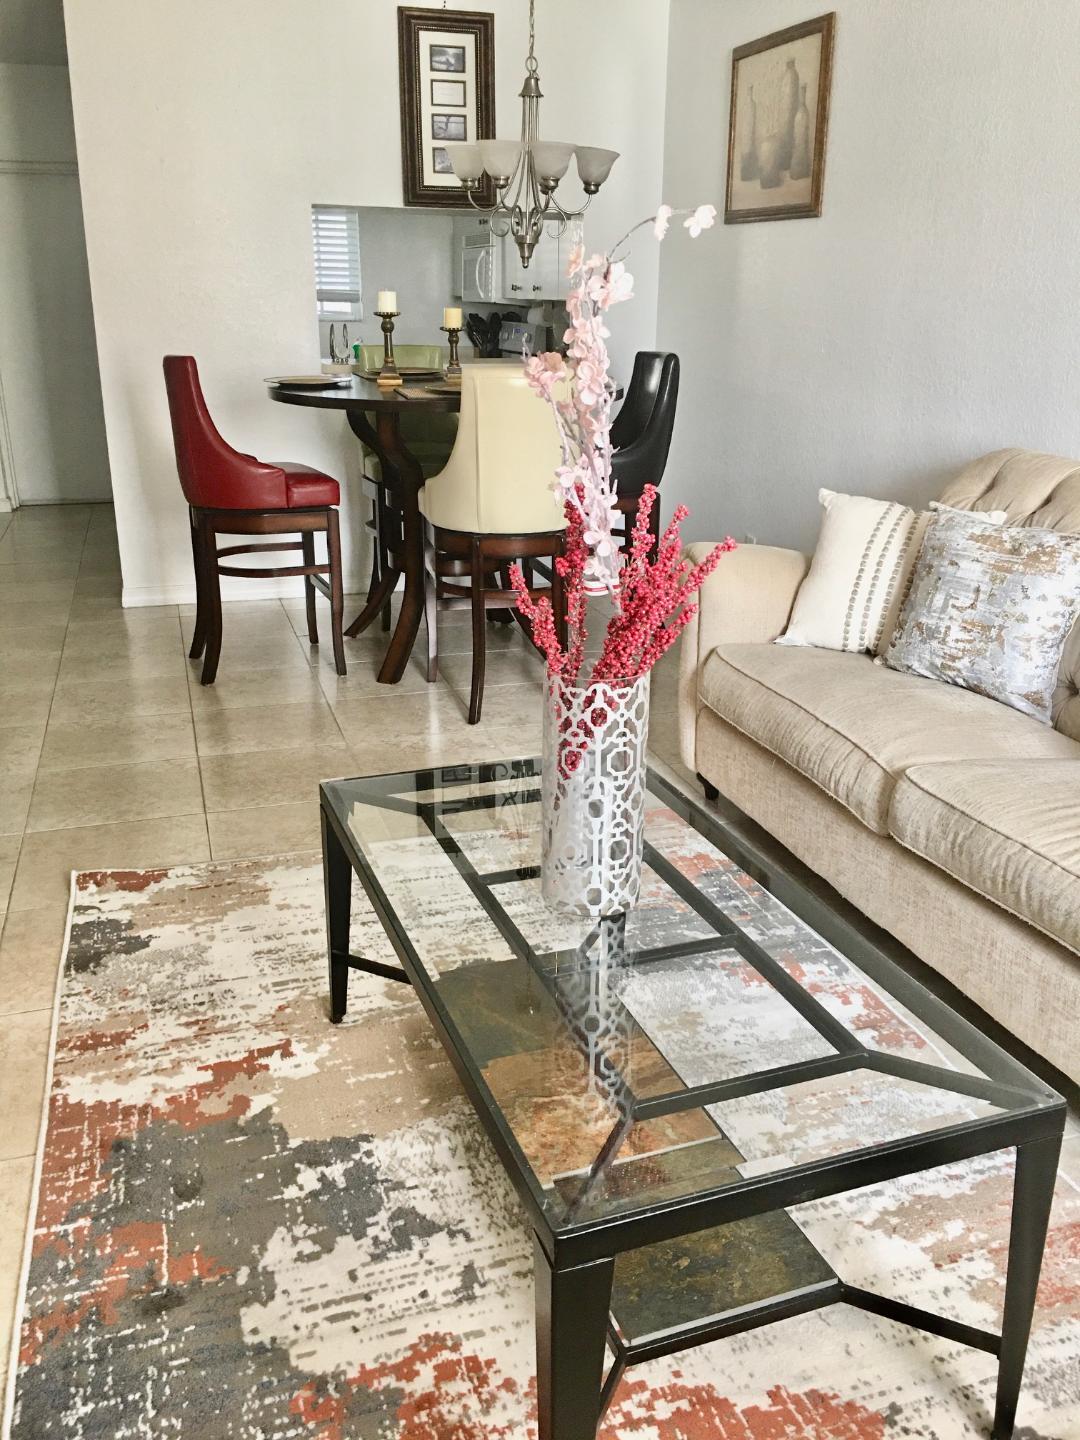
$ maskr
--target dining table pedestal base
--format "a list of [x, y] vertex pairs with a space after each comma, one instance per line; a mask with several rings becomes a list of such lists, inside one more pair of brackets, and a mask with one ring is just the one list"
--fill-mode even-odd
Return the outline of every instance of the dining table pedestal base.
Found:
[[355, 375], [349, 384], [314, 390], [273, 385], [269, 396], [277, 403], [344, 411], [354, 435], [381, 461], [383, 494], [378, 501], [386, 562], [363, 607], [344, 633], [355, 639], [381, 614], [400, 583], [403, 587], [401, 607], [377, 679], [382, 684], [398, 684], [405, 672], [424, 612], [423, 524], [417, 501], [425, 479], [420, 462], [401, 437], [400, 417], [405, 408], [430, 413], [457, 413], [460, 409], [460, 392], [451, 389], [435, 392], [404, 384], [388, 388], [374, 380]]

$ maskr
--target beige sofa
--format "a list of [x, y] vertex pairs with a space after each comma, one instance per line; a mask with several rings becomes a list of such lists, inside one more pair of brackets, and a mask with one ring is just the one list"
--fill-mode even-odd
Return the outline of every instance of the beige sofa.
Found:
[[[1053, 728], [989, 699], [937, 682], [892, 671], [867, 656], [771, 644], [784, 629], [809, 559], [796, 552], [756, 545], [742, 547], [722, 561], [703, 589], [700, 615], [684, 632], [680, 662], [680, 724], [683, 761], [869, 916], [1070, 1077], [1080, 1082], [1080, 624], [1069, 639], [1061, 667]], [[1013, 449], [996, 452], [971, 463], [946, 488], [941, 499], [957, 508], [1007, 510], [1008, 522], [1080, 532], [1080, 462]], [[697, 558], [709, 547], [690, 547]]]

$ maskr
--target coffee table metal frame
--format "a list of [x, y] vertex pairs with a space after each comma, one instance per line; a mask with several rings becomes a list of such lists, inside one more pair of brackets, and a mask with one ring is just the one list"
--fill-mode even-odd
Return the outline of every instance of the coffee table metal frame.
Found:
[[[644, 859], [678, 895], [713, 925], [724, 948], [737, 950], [831, 1045], [835, 1054], [646, 1098], [625, 1097], [626, 1111], [593, 1167], [594, 1174], [612, 1161], [631, 1123], [849, 1070], [868, 1068], [989, 1101], [1002, 1112], [810, 1162], [607, 1216], [553, 1225], [536, 1178], [467, 1052], [458, 1044], [437, 991], [374, 870], [333, 804], [334, 785], [355, 785], [367, 801], [420, 816], [511, 947], [535, 965], [538, 958], [494, 897], [500, 884], [536, 877], [535, 866], [480, 875], [439, 818], [444, 811], [492, 806], [492, 796], [463, 794], [460, 800], [411, 801], [408, 791], [510, 778], [520, 779], [522, 802], [539, 801], [538, 759], [436, 768], [320, 786], [331, 1019], [343, 1019], [351, 968], [412, 985], [525, 1208], [534, 1238], [539, 1440], [592, 1440], [625, 1367], [839, 1302], [996, 1355], [998, 1382], [992, 1440], [1010, 1440], [1013, 1432], [1066, 1115], [1065, 1100], [905, 972], [824, 900], [718, 816], [650, 772], [653, 793], [917, 1016], [930, 1024], [984, 1073], [973, 1075], [867, 1049], [783, 968], [647, 842]], [[1008, 1268], [1000, 1335], [852, 1285], [838, 1277], [634, 1343], [622, 1334], [609, 1313], [615, 1258], [626, 1251], [1015, 1146], [1016, 1157]], [[401, 962], [400, 969], [350, 953], [351, 876], [355, 871]], [[619, 945], [622, 919], [599, 921], [594, 943]], [[607, 1347], [615, 1358], [604, 1377]]]

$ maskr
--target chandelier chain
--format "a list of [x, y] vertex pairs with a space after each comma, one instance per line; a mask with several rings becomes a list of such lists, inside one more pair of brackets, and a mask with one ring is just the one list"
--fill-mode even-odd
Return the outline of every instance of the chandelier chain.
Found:
[[530, 0], [529, 7], [529, 34], [528, 53], [526, 66], [529, 73], [535, 74], [538, 68], [535, 56], [535, 0]]

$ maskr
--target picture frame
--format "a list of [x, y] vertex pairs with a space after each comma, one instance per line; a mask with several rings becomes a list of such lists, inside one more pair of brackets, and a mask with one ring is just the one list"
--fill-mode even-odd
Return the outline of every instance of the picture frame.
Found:
[[467, 102], [467, 92], [465, 82], [458, 80], [442, 80], [433, 78], [430, 82], [430, 99], [432, 107], [465, 107]]
[[440, 141], [465, 141], [467, 137], [467, 118], [465, 114], [452, 112], [433, 111], [431, 115], [431, 138]]
[[831, 12], [765, 36], [733, 49], [725, 211], [726, 224], [821, 216], [836, 14]]
[[[451, 168], [449, 146], [460, 141], [472, 142], [494, 136], [495, 104], [494, 77], [494, 15], [487, 12], [398, 7], [398, 22], [403, 200], [405, 206], [469, 208], [469, 201]], [[487, 176], [474, 195], [479, 206], [490, 209], [495, 203], [494, 186]]]

